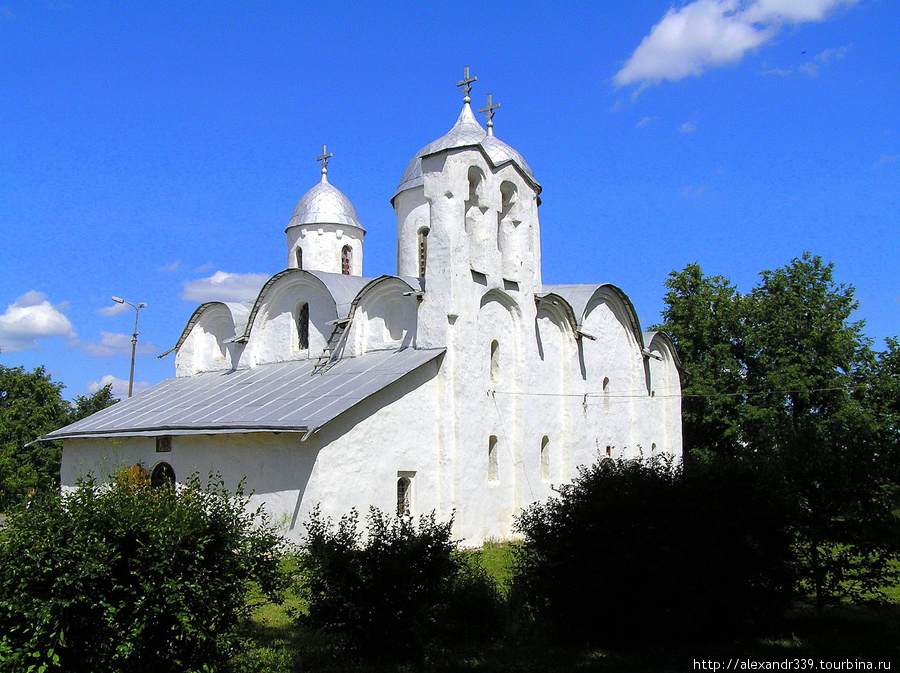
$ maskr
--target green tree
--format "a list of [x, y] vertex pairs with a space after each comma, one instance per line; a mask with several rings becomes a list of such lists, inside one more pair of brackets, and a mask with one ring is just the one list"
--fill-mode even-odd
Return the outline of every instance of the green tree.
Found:
[[743, 396], [746, 392], [744, 339], [745, 335], [744, 311], [747, 301], [728, 280], [720, 276], [706, 277], [698, 264], [689, 264], [683, 271], [670, 273], [665, 285], [669, 289], [664, 298], [666, 306], [662, 313], [665, 322], [655, 328], [664, 330], [671, 336], [686, 370], [683, 385], [683, 419], [684, 445], [692, 457], [737, 455], [742, 449]]
[[51, 489], [58, 486], [61, 449], [59, 442], [27, 445], [40, 436], [65, 425], [69, 418], [70, 408], [61, 394], [64, 385], [52, 381], [42, 366], [28, 373], [22, 367], [8, 368], [0, 365], [0, 510], [4, 510], [27, 497], [30, 491]]
[[112, 384], [107, 384], [91, 395], [83, 396], [76, 396], [70, 411], [68, 422], [73, 423], [108, 407], [120, 401], [119, 399], [114, 397], [111, 390]]
[[119, 401], [111, 394], [111, 385], [106, 385], [91, 395], [77, 396], [72, 404], [62, 398], [63, 384], [52, 381], [42, 366], [28, 373], [22, 367], [8, 368], [0, 365], [0, 512], [27, 499], [32, 492], [51, 490], [58, 487], [61, 455], [61, 442], [45, 442], [29, 444], [39, 437], [103, 409]]
[[247, 594], [254, 581], [264, 595], [276, 598], [288, 579], [279, 572], [279, 553], [283, 540], [260, 511], [247, 510], [247, 496], [227, 490], [217, 477], [202, 483], [194, 474], [177, 490], [168, 486], [152, 489], [145, 475], [128, 471], [109, 485], [87, 479], [69, 494], [40, 493], [29, 507], [14, 511], [0, 531], [0, 672], [55, 671], [210, 673], [223, 669], [236, 641], [237, 620], [248, 614]]
[[[686, 368], [685, 435], [690, 450], [720, 457], [732, 456], [777, 468], [795, 503], [794, 531], [797, 538], [797, 560], [804, 587], [814, 595], [817, 608], [845, 597], [876, 599], [895, 573], [900, 544], [894, 497], [897, 473], [883, 444], [890, 411], [891, 377], [900, 359], [892, 351], [877, 359], [872, 353], [861, 321], [853, 321], [854, 288], [834, 282], [833, 266], [806, 252], [781, 269], [761, 272], [759, 284], [743, 297], [721, 278], [705, 278], [695, 264], [669, 277], [664, 329], [672, 334]], [[881, 392], [880, 405], [869, 404], [873, 384]], [[709, 295], [725, 297], [718, 304], [708, 299]], [[734, 403], [717, 404], [724, 394]]]

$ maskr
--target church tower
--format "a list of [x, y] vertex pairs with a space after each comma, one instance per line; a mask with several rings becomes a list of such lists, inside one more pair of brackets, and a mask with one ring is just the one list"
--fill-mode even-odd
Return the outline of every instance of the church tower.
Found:
[[[470, 104], [471, 84], [476, 80], [466, 67], [464, 79], [457, 84], [464, 89], [463, 107], [455, 124], [447, 133], [417, 152], [405, 170], [392, 201], [398, 220], [398, 275], [424, 278], [426, 294], [422, 311], [436, 314], [419, 322], [428, 326], [446, 325], [449, 318], [478, 308], [470, 305], [489, 289], [533, 295], [541, 290], [540, 235], [537, 209], [541, 188], [521, 154], [493, 134], [493, 115], [498, 106], [488, 94], [487, 106], [481, 109], [487, 116], [487, 131], [476, 119]], [[420, 333], [420, 345], [439, 346], [445, 342], [438, 326], [434, 334]]]
[[327, 161], [333, 156], [323, 144], [322, 154], [317, 160], [322, 165], [320, 182], [311, 189], [299, 200], [286, 229], [288, 258], [286, 267], [362, 276], [363, 240], [366, 232], [359, 223], [355, 209], [349, 200], [343, 193], [327, 181]]

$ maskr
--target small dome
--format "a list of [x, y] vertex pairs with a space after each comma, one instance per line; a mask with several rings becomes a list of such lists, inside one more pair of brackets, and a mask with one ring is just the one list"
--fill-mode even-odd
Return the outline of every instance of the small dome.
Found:
[[287, 228], [310, 224], [336, 224], [352, 226], [362, 229], [354, 207], [348, 198], [339, 190], [328, 182], [325, 174], [323, 173], [321, 182], [308, 191], [299, 201], [293, 212]]
[[423, 184], [423, 179], [421, 162], [423, 157], [442, 150], [477, 145], [482, 147], [494, 165], [498, 166], [507, 161], [511, 161], [518, 165], [537, 186], [533, 172], [520, 153], [502, 141], [487, 133], [474, 116], [469, 104], [465, 103], [455, 125], [443, 136], [424, 147], [415, 154], [404, 172], [394, 196], [406, 190]]

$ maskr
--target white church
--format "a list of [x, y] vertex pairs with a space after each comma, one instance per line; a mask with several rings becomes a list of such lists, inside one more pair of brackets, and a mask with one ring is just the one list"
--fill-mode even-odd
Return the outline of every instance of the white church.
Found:
[[622, 290], [612, 284], [544, 285], [541, 277], [540, 186], [524, 157], [493, 134], [494, 105], [488, 97], [486, 130], [474, 116], [469, 95], [474, 80], [465, 69], [463, 109], [450, 131], [414, 154], [391, 200], [398, 220], [397, 276], [363, 277], [364, 230], [349, 199], [327, 179], [328, 154], [323, 149], [321, 179], [299, 201], [286, 227], [287, 268], [267, 280], [252, 303], [209, 302], [198, 306], [175, 344], [175, 377], [45, 437], [63, 440], [61, 483], [70, 487], [86, 472], [103, 476], [136, 464], [146, 468], [154, 482], [219, 472], [231, 486], [244, 477], [254, 506], [262, 501], [289, 538], [301, 537], [306, 516], [317, 505], [335, 519], [353, 508], [415, 515], [435, 511], [440, 521], [454, 518], [454, 536], [468, 546], [511, 537], [514, 515], [577, 475], [577, 468], [610, 457], [668, 454], [679, 458], [682, 452], [679, 360], [666, 334], [642, 331], [632, 304]]

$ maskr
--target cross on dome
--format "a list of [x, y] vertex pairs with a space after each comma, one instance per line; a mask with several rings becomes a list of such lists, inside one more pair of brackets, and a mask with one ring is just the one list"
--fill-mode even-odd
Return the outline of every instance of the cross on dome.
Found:
[[470, 70], [469, 66], [465, 66], [464, 73], [464, 78], [455, 85], [463, 88], [465, 94], [464, 103], [471, 103], [470, 94], [472, 88], [471, 83], [477, 81], [477, 76], [470, 76]]
[[479, 113], [484, 113], [487, 119], [487, 131], [488, 135], [493, 136], [493, 119], [496, 109], [500, 107], [500, 103], [493, 103], [492, 98], [492, 94], [488, 93], [487, 96], [487, 105], [484, 107], [479, 109]]
[[333, 155], [332, 153], [328, 153], [327, 150], [326, 145], [323, 144], [322, 149], [322, 156], [317, 157], [316, 161], [320, 163], [322, 167], [321, 172], [323, 176], [323, 180], [326, 180], [327, 168], [328, 161]]

